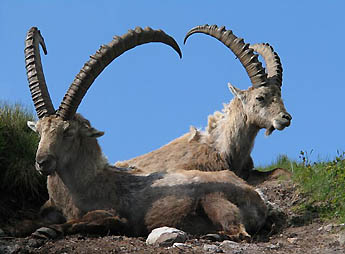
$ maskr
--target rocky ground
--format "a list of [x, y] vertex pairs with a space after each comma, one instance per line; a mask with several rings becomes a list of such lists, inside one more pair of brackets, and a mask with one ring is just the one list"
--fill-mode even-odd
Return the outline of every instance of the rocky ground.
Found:
[[131, 238], [123, 236], [96, 236], [74, 235], [54, 240], [43, 240], [30, 237], [22, 238], [15, 238], [6, 236], [0, 232], [0, 253], [96, 253], [234, 253], [238, 254], [243, 253], [249, 254], [266, 253], [284, 254], [297, 253], [309, 254], [313, 253], [345, 253], [345, 225], [341, 224], [333, 224], [329, 222], [325, 223], [320, 221], [315, 214], [309, 213], [299, 214], [294, 208], [303, 201], [303, 196], [298, 193], [288, 174], [283, 173], [279, 172], [271, 176], [264, 181], [257, 179], [251, 179], [251, 183], [262, 191], [274, 208], [273, 212], [269, 219], [272, 225], [271, 229], [257, 236], [250, 242], [215, 241], [208, 238], [196, 238], [189, 236], [188, 240], [184, 243], [176, 243], [172, 246], [168, 247], [163, 247], [147, 245], [145, 238]]

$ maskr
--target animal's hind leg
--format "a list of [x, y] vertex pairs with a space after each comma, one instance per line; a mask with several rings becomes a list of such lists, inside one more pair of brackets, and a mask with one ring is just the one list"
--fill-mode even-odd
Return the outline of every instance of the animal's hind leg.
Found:
[[85, 214], [82, 218], [78, 220], [65, 223], [68, 228], [64, 230], [68, 234], [84, 233], [95, 234], [100, 234], [102, 235], [110, 233], [113, 234], [122, 234], [126, 228], [127, 220], [119, 217], [110, 211], [100, 210], [95, 210]]
[[52, 236], [48, 231], [40, 229], [33, 233], [33, 237], [46, 238], [53, 238], [57, 236], [63, 235], [80, 233], [87, 234], [98, 234], [102, 235], [110, 233], [113, 234], [121, 234], [125, 231], [127, 222], [126, 219], [120, 218], [110, 211], [100, 210], [95, 210], [89, 212], [79, 219], [70, 220], [65, 223], [61, 224], [56, 224], [48, 226], [48, 227], [56, 232]]
[[250, 235], [246, 231], [242, 221], [239, 208], [228, 200], [225, 197], [223, 193], [212, 193], [207, 195], [201, 200], [201, 204], [205, 212], [214, 225], [216, 229], [219, 233], [228, 236], [232, 240], [236, 241], [245, 240], [250, 240]]
[[39, 213], [42, 220], [44, 224], [48, 225], [51, 224], [60, 224], [66, 222], [66, 218], [65, 218], [60, 210], [56, 207], [51, 199], [49, 199], [41, 208]]

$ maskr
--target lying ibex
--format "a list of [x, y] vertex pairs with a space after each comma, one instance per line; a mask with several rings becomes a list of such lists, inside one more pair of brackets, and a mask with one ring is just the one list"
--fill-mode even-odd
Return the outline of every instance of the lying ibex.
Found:
[[[195, 33], [204, 33], [216, 38], [233, 51], [246, 70], [250, 78], [252, 85], [248, 90], [241, 90], [228, 83], [229, 88], [235, 97], [229, 104], [225, 104], [222, 112], [215, 112], [208, 120], [208, 125], [205, 131], [201, 131], [191, 126], [190, 132], [162, 147], [147, 154], [122, 162], [117, 162], [115, 166], [138, 168], [138, 173], [150, 173], [163, 170], [171, 171], [180, 169], [208, 171], [215, 171], [228, 169], [233, 171], [242, 178], [246, 179], [254, 166], [250, 155], [253, 147], [255, 138], [260, 129], [266, 128], [266, 135], [270, 135], [275, 129], [281, 130], [290, 125], [291, 117], [287, 112], [281, 99], [282, 69], [279, 57], [268, 44], [257, 44], [250, 46], [244, 43], [243, 39], [237, 38], [231, 31], [221, 27], [204, 25], [195, 27], [188, 32], [184, 40], [185, 43], [189, 36]], [[266, 62], [267, 74], [258, 59], [258, 55], [254, 54], [253, 51], [261, 54]]]
[[53, 229], [67, 233], [85, 232], [102, 233], [109, 232], [136, 236], [145, 235], [152, 229], [162, 226], [170, 226], [179, 228], [193, 234], [201, 234], [219, 231], [231, 237], [248, 237], [248, 233], [256, 233], [265, 222], [267, 209], [263, 201], [255, 190], [232, 172], [227, 170], [218, 172], [202, 172], [197, 170], [168, 172], [159, 172], [145, 176], [136, 175], [130, 170], [122, 171], [108, 164], [96, 139], [104, 134], [91, 126], [89, 121], [75, 113], [89, 87], [95, 79], [110, 62], [127, 50], [141, 44], [156, 41], [162, 42], [171, 46], [181, 55], [178, 45], [171, 37], [158, 30], [136, 28], [121, 37], [117, 37], [107, 45], [100, 48], [84, 66], [68, 90], [58, 110], [55, 111], [46, 86], [40, 59], [38, 43], [42, 44], [45, 51], [43, 40], [37, 28], [32, 28], [28, 33], [26, 41], [26, 66], [31, 94], [39, 119], [37, 123], [29, 122], [29, 126], [41, 136], [36, 156], [36, 169], [42, 173], [48, 175], [49, 200], [46, 206], [55, 206], [68, 219], [66, 223], [51, 225]]

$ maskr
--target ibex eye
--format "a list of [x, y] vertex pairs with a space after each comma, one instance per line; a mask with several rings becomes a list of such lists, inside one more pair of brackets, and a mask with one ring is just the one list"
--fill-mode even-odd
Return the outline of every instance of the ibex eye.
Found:
[[265, 100], [266, 99], [262, 96], [259, 96], [255, 98], [257, 99], [257, 100], [261, 102]]

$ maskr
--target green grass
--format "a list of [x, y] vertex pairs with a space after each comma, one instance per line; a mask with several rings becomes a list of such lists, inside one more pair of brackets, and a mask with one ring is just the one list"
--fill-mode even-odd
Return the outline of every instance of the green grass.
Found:
[[265, 172], [270, 171], [277, 168], [282, 168], [287, 169], [293, 172], [295, 167], [296, 168], [299, 164], [297, 162], [290, 159], [289, 159], [287, 155], [279, 155], [276, 160], [271, 163], [270, 165], [263, 167], [256, 167], [256, 170]]
[[5, 103], [0, 103], [0, 189], [1, 193], [0, 202], [0, 217], [12, 212], [10, 207], [17, 208], [21, 206], [26, 202], [36, 201], [46, 197], [46, 179], [37, 172], [34, 167], [35, 161], [35, 155], [39, 139], [37, 135], [28, 128], [26, 122], [29, 120], [34, 120], [34, 115], [24, 107], [18, 104], [14, 105], [10, 105]]
[[310, 157], [309, 159], [311, 153], [301, 151], [300, 154], [300, 162], [290, 160], [286, 155], [280, 156], [270, 166], [257, 168], [262, 171], [268, 171], [280, 167], [290, 170], [293, 174], [292, 176], [293, 180], [297, 185], [301, 193], [306, 197], [306, 201], [295, 209], [306, 212], [310, 211], [317, 212], [321, 218], [336, 220], [343, 223], [345, 222], [345, 160], [344, 153], [340, 154], [330, 161], [311, 162]]
[[341, 222], [345, 222], [345, 161], [344, 154], [339, 154], [333, 161], [324, 162], [310, 163], [304, 152], [301, 152], [302, 162], [300, 167], [296, 169], [293, 176], [296, 183], [298, 183], [304, 193], [307, 194], [308, 199], [301, 209], [316, 209], [323, 218], [331, 219], [335, 219]]

